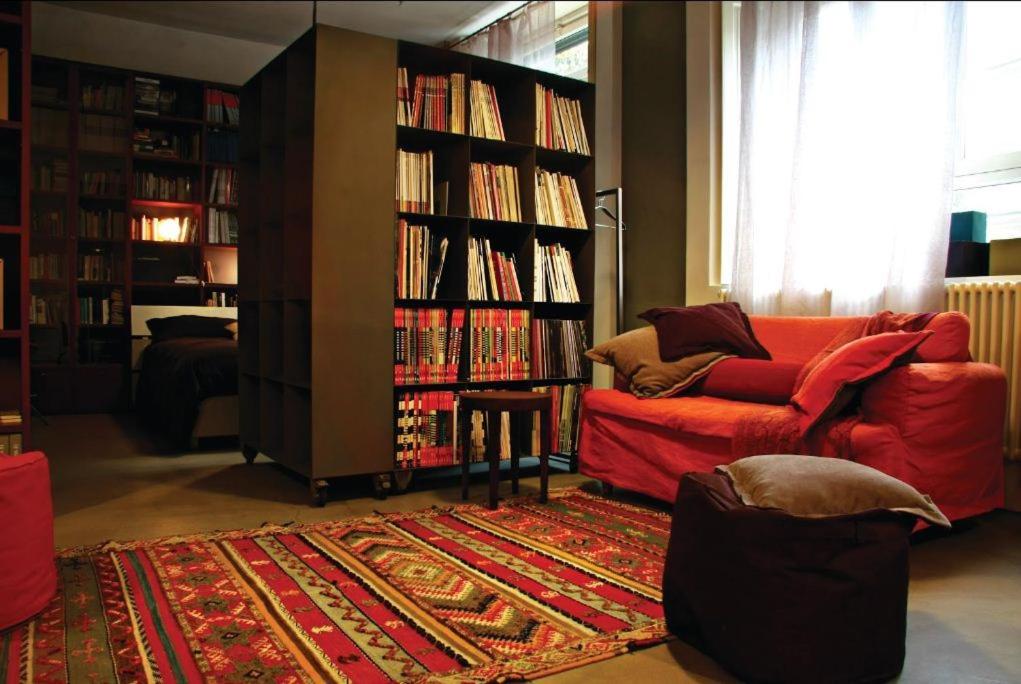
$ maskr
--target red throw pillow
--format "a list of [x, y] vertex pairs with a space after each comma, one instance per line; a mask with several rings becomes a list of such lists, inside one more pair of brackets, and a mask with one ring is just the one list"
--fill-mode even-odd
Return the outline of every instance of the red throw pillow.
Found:
[[782, 362], [753, 359], [731, 358], [720, 362], [713, 366], [700, 388], [702, 394], [715, 397], [750, 402], [780, 405], [785, 405], [789, 403], [794, 392], [794, 383], [803, 364], [792, 362]]
[[809, 372], [802, 385], [792, 398], [791, 403], [802, 413], [801, 420], [802, 432], [807, 432], [819, 422], [835, 415], [844, 408], [853, 396], [855, 386], [877, 376], [897, 364], [906, 361], [914, 352], [916, 348], [934, 333], [930, 329], [916, 332], [897, 332], [876, 334], [852, 341], [838, 348]]
[[736, 302], [727, 302], [686, 307], [668, 307], [654, 308], [641, 313], [639, 317], [655, 326], [662, 360], [669, 361], [709, 351], [714, 351], [733, 354], [740, 357], [769, 360], [771, 354], [757, 341], [748, 318]]

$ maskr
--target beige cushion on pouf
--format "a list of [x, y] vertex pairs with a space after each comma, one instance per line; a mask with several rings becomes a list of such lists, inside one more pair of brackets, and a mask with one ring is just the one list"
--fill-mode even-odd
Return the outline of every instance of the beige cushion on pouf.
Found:
[[933, 525], [950, 527], [950, 522], [928, 497], [911, 486], [876, 469], [847, 460], [799, 455], [761, 455], [744, 458], [727, 465], [717, 466], [716, 470], [729, 476], [735, 491], [746, 505], [779, 509], [798, 517], [823, 517], [854, 514], [881, 509], [911, 514]]

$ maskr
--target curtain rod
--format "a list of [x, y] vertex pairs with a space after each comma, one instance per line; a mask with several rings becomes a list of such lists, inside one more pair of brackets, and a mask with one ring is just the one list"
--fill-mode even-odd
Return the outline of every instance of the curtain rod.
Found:
[[538, 0], [531, 0], [516, 8], [511, 10], [488, 24], [469, 35], [448, 46], [448, 49], [452, 49], [489, 29], [496, 24], [504, 20]]

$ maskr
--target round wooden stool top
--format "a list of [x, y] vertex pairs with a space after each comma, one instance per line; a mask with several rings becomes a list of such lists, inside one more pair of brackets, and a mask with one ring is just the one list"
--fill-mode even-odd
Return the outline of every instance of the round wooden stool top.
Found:
[[552, 396], [548, 393], [540, 393], [528, 391], [483, 391], [479, 392], [459, 392], [458, 396], [461, 409], [477, 411], [533, 411], [550, 410], [552, 406]]

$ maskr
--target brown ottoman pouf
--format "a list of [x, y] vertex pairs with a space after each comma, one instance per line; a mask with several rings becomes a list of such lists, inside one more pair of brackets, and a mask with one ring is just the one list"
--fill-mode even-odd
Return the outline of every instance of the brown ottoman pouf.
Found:
[[868, 467], [841, 460], [807, 456], [758, 456], [740, 460], [715, 473], [689, 473], [682, 478], [677, 497], [663, 581], [664, 607], [669, 630], [711, 656], [742, 679], [754, 682], [864, 682], [891, 678], [903, 669], [908, 578], [908, 538], [919, 517], [937, 525], [950, 526], [932, 502], [909, 486]]

